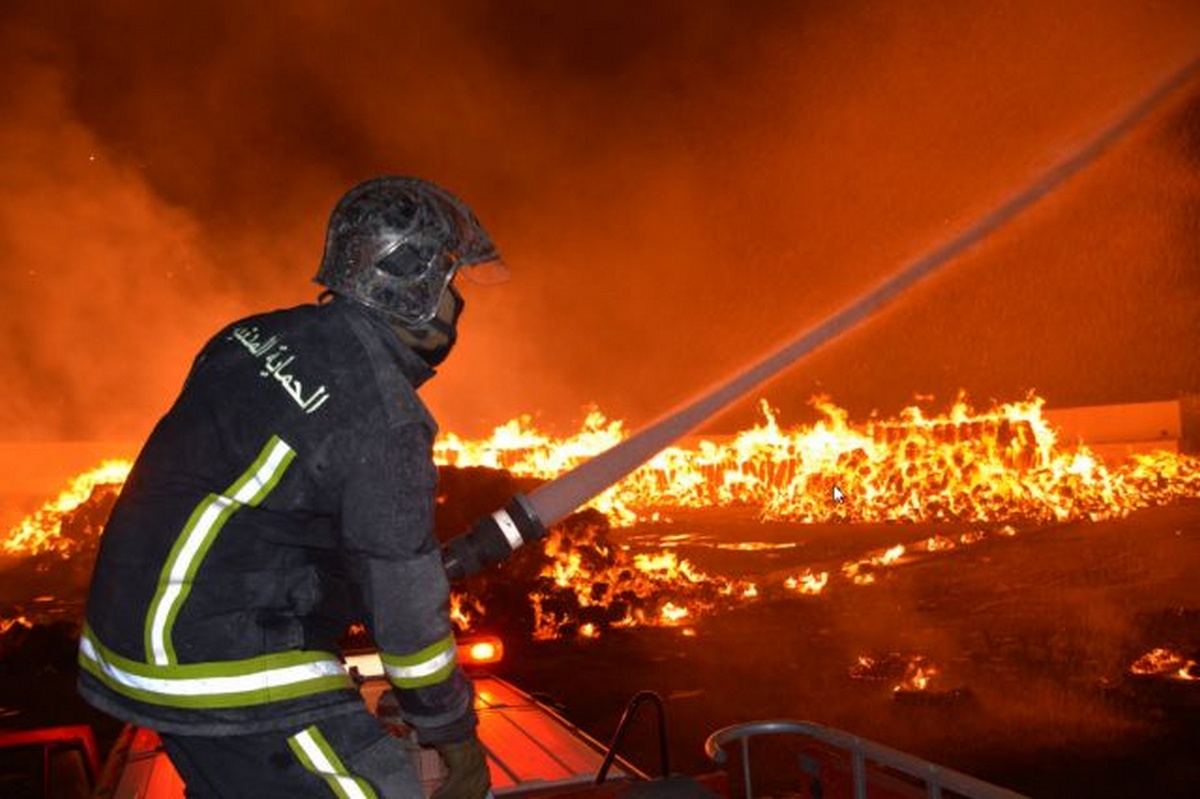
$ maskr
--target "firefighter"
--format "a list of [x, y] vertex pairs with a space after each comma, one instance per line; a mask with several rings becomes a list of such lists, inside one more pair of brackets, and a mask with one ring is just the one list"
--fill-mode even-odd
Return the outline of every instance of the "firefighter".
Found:
[[351, 188], [331, 213], [323, 259], [315, 280], [326, 289], [317, 303], [244, 318], [219, 331], [197, 355], [179, 396], [144, 445], [106, 526], [91, 585], [80, 649], [80, 692], [92, 705], [118, 718], [157, 730], [191, 797], [421, 797], [416, 771], [401, 744], [367, 711], [339, 656], [338, 641], [349, 623], [363, 621], [373, 635], [402, 716], [422, 744], [437, 748], [449, 769], [438, 799], [478, 799], [490, 791], [486, 761], [477, 734], [472, 685], [457, 663], [448, 606], [448, 582], [432, 528], [437, 474], [431, 452], [437, 426], [416, 392], [453, 347], [464, 303], [455, 283], [456, 274], [504, 267], [492, 242], [470, 210], [449, 192], [426, 181], [389, 175]]

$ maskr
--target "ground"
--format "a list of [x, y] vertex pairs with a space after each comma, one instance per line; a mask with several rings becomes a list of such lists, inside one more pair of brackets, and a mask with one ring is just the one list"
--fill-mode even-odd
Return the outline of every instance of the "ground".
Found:
[[[607, 742], [627, 700], [638, 689], [655, 689], [667, 700], [673, 770], [706, 768], [701, 742], [715, 727], [755, 718], [798, 718], [836, 726], [1036, 797], [1191, 797], [1200, 793], [1200, 765], [1193, 752], [1200, 725], [1200, 682], [1131, 675], [1128, 666], [1142, 654], [1161, 645], [1200, 655], [1200, 599], [1194, 584], [1200, 561], [1200, 502], [1190, 501], [1105, 522], [1082, 522], [1039, 528], [913, 559], [880, 571], [872, 586], [833, 581], [820, 597], [764, 598], [699, 622], [688, 637], [675, 628], [615, 632], [595, 640], [515, 646], [502, 673], [521, 686], [557, 697], [567, 715]], [[708, 513], [677, 523], [711, 538], [705, 546], [679, 549], [712, 574], [757, 576], [765, 586], [803, 564], [836, 565], [870, 550], [968, 529], [908, 525], [812, 526], [758, 523], [734, 513]], [[940, 670], [925, 694], [893, 694], [891, 681], [853, 679], [850, 673], [860, 654], [885, 659], [891, 653], [923, 656]], [[630, 741], [634, 757], [651, 772], [659, 768], [651, 723]], [[799, 542], [796, 548], [753, 552], [721, 550], [713, 543], [734, 541]], [[661, 531], [643, 527], [626, 536], [646, 545]]]

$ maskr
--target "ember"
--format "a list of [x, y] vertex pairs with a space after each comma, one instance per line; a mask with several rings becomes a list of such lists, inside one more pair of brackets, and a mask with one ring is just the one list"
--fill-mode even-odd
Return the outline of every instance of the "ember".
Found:
[[0, 636], [3, 636], [15, 627], [31, 628], [34, 624], [24, 616], [22, 615], [14, 618], [10, 618], [0, 619]]
[[891, 682], [892, 692], [911, 691], [924, 691], [928, 689], [932, 680], [939, 674], [939, 670], [924, 655], [916, 654], [905, 655], [898, 652], [891, 652], [882, 656], [860, 655], [849, 670], [849, 676], [855, 680], [871, 682]]
[[1129, 668], [1130, 673], [1137, 675], [1156, 676], [1188, 681], [1195, 680], [1200, 680], [1200, 666], [1196, 661], [1168, 648], [1159, 647], [1151, 650], [1137, 659]]

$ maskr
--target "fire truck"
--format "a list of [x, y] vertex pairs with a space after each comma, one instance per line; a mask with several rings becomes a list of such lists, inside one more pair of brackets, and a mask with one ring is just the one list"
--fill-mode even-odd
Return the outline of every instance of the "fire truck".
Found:
[[[654, 692], [642, 691], [631, 699], [608, 745], [603, 744], [559, 712], [555, 707], [491, 673], [488, 668], [502, 659], [504, 646], [498, 638], [482, 637], [459, 642], [459, 656], [475, 682], [480, 737], [488, 754], [494, 796], [518, 799], [709, 799], [720, 797], [743, 799], [767, 795], [815, 799], [1024, 799], [1017, 793], [837, 729], [795, 720], [755, 720], [713, 731], [704, 745], [714, 767], [710, 773], [682, 775], [670, 770], [663, 702]], [[81, 725], [0, 734], [0, 762], [8, 767], [0, 780], [0, 794], [9, 799], [184, 799], [184, 786], [153, 731], [128, 724], [102, 762], [89, 726]], [[420, 746], [400, 719], [390, 716], [388, 685], [380, 660], [373, 651], [348, 653], [344, 661], [369, 709], [401, 739], [417, 767], [426, 796], [431, 795], [445, 777], [445, 767], [434, 749]], [[636, 766], [620, 754], [630, 726], [639, 723], [657, 723], [659, 766], [651, 771]], [[754, 766], [754, 746], [769, 737], [790, 739], [790, 766], [781, 770], [774, 759], [768, 774]], [[9, 771], [16, 762], [25, 763], [24, 774]]]

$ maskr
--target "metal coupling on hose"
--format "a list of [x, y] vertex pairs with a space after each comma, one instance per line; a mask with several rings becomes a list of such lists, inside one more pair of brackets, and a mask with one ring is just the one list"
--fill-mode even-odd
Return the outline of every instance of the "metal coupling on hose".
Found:
[[503, 508], [477, 521], [470, 531], [449, 541], [442, 549], [444, 567], [448, 577], [453, 582], [477, 573], [487, 566], [502, 561], [523, 544], [541, 539], [546, 535], [547, 530], [527, 497], [518, 493], [513, 496]]

